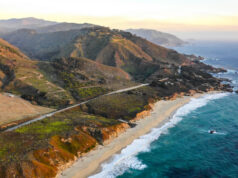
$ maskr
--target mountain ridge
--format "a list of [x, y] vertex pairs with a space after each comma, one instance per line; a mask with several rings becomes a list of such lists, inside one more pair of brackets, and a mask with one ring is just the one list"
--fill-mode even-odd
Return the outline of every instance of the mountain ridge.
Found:
[[90, 28], [85, 28], [77, 30], [63, 31], [48, 33], [38, 33], [35, 31], [27, 29], [14, 32], [3, 36], [4, 39], [17, 46], [29, 56], [35, 59], [46, 60], [50, 61], [56, 58], [66, 57], [84, 57], [106, 65], [120, 68], [136, 78], [141, 78], [143, 81], [143, 76], [148, 76], [158, 69], [159, 65], [162, 64], [168, 63], [176, 65], [180, 65], [184, 63], [190, 63], [190, 60], [184, 55], [180, 54], [173, 50], [164, 48], [164, 47], [156, 45], [146, 40], [131, 34], [131, 33], [118, 30], [113, 30], [103, 27], [92, 27]]
[[49, 21], [32, 17], [28, 17], [26, 18], [15, 18], [3, 20], [0, 20], [0, 28], [7, 28], [2, 32], [8, 33], [6, 32], [17, 30], [23, 28], [36, 28], [51, 25], [57, 24], [57, 22]]
[[96, 25], [88, 23], [80, 23], [82, 24], [77, 23], [73, 23], [61, 22], [63, 23], [59, 23], [42, 27], [35, 29], [38, 33], [48, 33], [53, 32], [66, 31], [75, 30], [79, 29], [77, 30], [84, 28], [95, 27], [100, 25]]

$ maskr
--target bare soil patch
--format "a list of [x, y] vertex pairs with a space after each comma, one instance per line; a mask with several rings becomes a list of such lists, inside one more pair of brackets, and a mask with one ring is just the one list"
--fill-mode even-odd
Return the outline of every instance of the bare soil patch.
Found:
[[53, 109], [33, 105], [29, 102], [23, 99], [16, 96], [14, 97], [12, 97], [6, 94], [2, 93], [0, 93], [0, 125], [6, 124], [14, 121], [18, 121], [22, 119], [25, 119], [29, 117], [33, 117], [39, 115], [53, 111]]

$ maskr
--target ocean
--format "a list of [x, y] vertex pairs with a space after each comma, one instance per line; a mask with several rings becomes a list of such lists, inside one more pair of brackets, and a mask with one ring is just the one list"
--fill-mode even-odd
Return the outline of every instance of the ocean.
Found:
[[[90, 178], [158, 178], [162, 177], [175, 178], [207, 178], [227, 177], [238, 178], [238, 94], [234, 93], [218, 93], [216, 94], [207, 94], [200, 98], [192, 99], [189, 103], [178, 109], [169, 121], [159, 128], [155, 128], [149, 133], [135, 140], [118, 154], [114, 155], [110, 161], [102, 164], [102, 171]], [[176, 50], [183, 53], [200, 55], [206, 58], [203, 62], [219, 67], [227, 68], [229, 72], [216, 74], [217, 77], [227, 78], [231, 80], [231, 84], [234, 86], [234, 90], [238, 89], [238, 42], [222, 42], [201, 41], [194, 42], [182, 47], [176, 48]], [[209, 130], [214, 130], [217, 132], [210, 135]]]

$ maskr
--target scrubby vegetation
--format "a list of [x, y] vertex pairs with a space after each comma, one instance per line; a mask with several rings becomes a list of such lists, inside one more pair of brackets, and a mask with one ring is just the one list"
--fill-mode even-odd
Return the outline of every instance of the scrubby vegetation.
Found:
[[106, 93], [109, 90], [99, 87], [90, 87], [88, 88], [80, 88], [76, 90], [74, 90], [74, 91], [77, 96], [75, 97], [84, 98], [89, 98], [98, 96]]
[[100, 97], [86, 104], [87, 108], [87, 111], [94, 114], [98, 114], [107, 117], [116, 119], [120, 118], [122, 119], [129, 120], [133, 118], [138, 113], [144, 110], [145, 110], [145, 107], [148, 103], [148, 99], [146, 95], [145, 96], [141, 96], [137, 94], [132, 93], [130, 94], [124, 93], [126, 94], [118, 94]]

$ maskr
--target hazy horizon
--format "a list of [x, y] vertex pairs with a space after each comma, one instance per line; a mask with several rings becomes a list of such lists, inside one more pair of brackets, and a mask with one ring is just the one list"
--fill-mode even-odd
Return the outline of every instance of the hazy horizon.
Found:
[[222, 0], [218, 1], [212, 0], [203, 0], [197, 1], [181, 0], [177, 2], [170, 0], [166, 1], [154, 0], [135, 0], [125, 1], [127, 0], [115, 1], [103, 0], [99, 2], [94, 0], [84, 1], [69, 0], [67, 1], [61, 2], [53, 0], [49, 2], [45, 0], [39, 1], [21, 0], [23, 1], [12, 0], [0, 2], [0, 11], [1, 9], [0, 19], [20, 18], [31, 17], [60, 22], [87, 23], [91, 23], [118, 29], [139, 28], [144, 28], [153, 29], [174, 34], [183, 39], [223, 40], [238, 40], [238, 2], [234, 0]]

